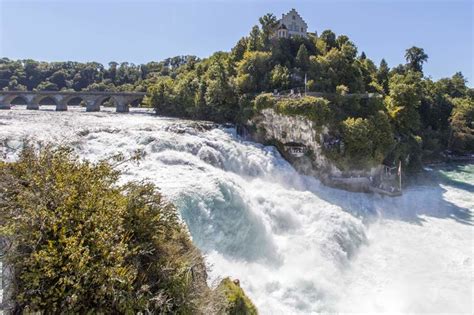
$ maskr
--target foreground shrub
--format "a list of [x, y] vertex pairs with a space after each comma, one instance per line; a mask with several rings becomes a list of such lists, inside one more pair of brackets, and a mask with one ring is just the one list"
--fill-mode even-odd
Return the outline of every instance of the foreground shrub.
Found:
[[218, 286], [217, 290], [223, 293], [226, 298], [227, 302], [225, 313], [233, 315], [257, 315], [258, 313], [256, 308], [250, 299], [246, 295], [242, 289], [240, 288], [239, 284], [234, 282], [228, 278], [224, 278]]
[[49, 147], [36, 151], [28, 145], [22, 152], [17, 162], [10, 163], [0, 162], [0, 242], [5, 245], [0, 250], [5, 253], [3, 259], [12, 271], [11, 284], [11, 299], [13, 303], [13, 312], [84, 313], [134, 313], [138, 312], [196, 314], [212, 312], [212, 294], [206, 284], [207, 275], [201, 254], [192, 244], [186, 228], [180, 220], [174, 206], [164, 201], [161, 195], [151, 183], [131, 183], [121, 186], [116, 184], [120, 174], [107, 162], [92, 163], [80, 160], [65, 148], [54, 149]]

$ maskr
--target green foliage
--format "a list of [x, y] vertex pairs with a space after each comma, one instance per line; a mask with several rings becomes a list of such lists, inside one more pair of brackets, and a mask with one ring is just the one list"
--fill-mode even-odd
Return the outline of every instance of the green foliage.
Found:
[[450, 119], [452, 129], [452, 133], [450, 141], [450, 148], [459, 152], [474, 152], [474, 98], [458, 98], [454, 100], [454, 107]]
[[262, 31], [261, 33], [261, 37], [262, 37], [261, 41], [265, 50], [269, 50], [268, 49], [270, 45], [270, 39], [272, 35], [272, 34], [276, 29], [278, 25], [278, 21], [276, 17], [272, 14], [271, 13], [267, 13], [267, 14], [259, 18], [259, 23], [260, 21]]
[[138, 65], [126, 62], [119, 64], [115, 62], [110, 62], [107, 68], [96, 62], [81, 63], [77, 62], [42, 62], [31, 60], [11, 60], [7, 58], [0, 59], [0, 90], [77, 90], [99, 90], [116, 91], [128, 85], [126, 90], [135, 91], [141, 86], [140, 90], [144, 90], [160, 76], [175, 76], [181, 68], [196, 62], [196, 56], [178, 56], [159, 62], [150, 62], [146, 64]]
[[380, 65], [377, 71], [376, 75], [378, 83], [383, 87], [383, 91], [386, 95], [389, 91], [389, 72], [390, 70], [387, 63], [383, 58], [380, 63]]
[[289, 88], [291, 83], [290, 72], [288, 68], [284, 66], [278, 65], [276, 65], [273, 69], [270, 74], [270, 84], [273, 89], [281, 90], [285, 90]]
[[386, 106], [393, 120], [398, 132], [405, 135], [410, 135], [417, 132], [420, 128], [421, 124], [418, 110], [421, 100], [421, 76], [419, 72], [408, 71], [407, 75], [395, 74], [390, 79], [390, 91], [389, 96], [386, 97]]
[[238, 89], [241, 93], [258, 92], [267, 90], [269, 85], [269, 77], [271, 69], [271, 65], [270, 61], [271, 57], [271, 53], [256, 51], [251, 52], [246, 52], [243, 59], [237, 64], [237, 74], [236, 81]]
[[149, 101], [154, 107], [158, 113], [165, 113], [171, 115], [179, 115], [179, 109], [175, 106], [174, 97], [175, 99], [173, 88], [174, 81], [170, 77], [165, 77], [159, 79], [156, 84], [151, 87], [149, 93]]
[[257, 96], [254, 101], [254, 107], [256, 111], [260, 111], [267, 108], [274, 108], [276, 104], [276, 101], [272, 94], [268, 93], [264, 93]]
[[309, 64], [310, 64], [308, 51], [305, 45], [303, 44], [301, 44], [297, 54], [296, 57], [296, 65], [303, 71], [307, 71], [309, 68]]
[[247, 51], [251, 52], [263, 50], [263, 45], [261, 32], [258, 26], [256, 24], [252, 29], [249, 35], [247, 43]]
[[[317, 91], [334, 93], [338, 85], [346, 85], [352, 93], [362, 92], [364, 89], [364, 84], [360, 69], [358, 69], [357, 63], [344, 53], [344, 52], [333, 47], [327, 54], [319, 56], [310, 56], [310, 65], [309, 78], [314, 80]], [[350, 52], [351, 55], [354, 52]]]
[[234, 283], [233, 281], [228, 278], [224, 278], [221, 282], [216, 290], [223, 292], [227, 300], [227, 304], [225, 310], [226, 314], [233, 315], [257, 315], [258, 311], [252, 302], [245, 294], [238, 284]]
[[389, 120], [387, 116], [382, 110], [377, 113], [369, 118], [354, 118], [350, 117], [342, 122], [342, 138], [344, 145], [344, 168], [365, 168], [381, 164], [394, 144], [394, 139]]
[[65, 148], [54, 149], [49, 147], [36, 151], [28, 145], [22, 152], [18, 160], [12, 163], [0, 162], [0, 237], [6, 246], [2, 249], [6, 254], [4, 262], [13, 269], [13, 296], [16, 312], [81, 313], [131, 313], [144, 312], [159, 313], [200, 314], [208, 306], [211, 293], [206, 284], [206, 271], [202, 257], [191, 241], [186, 228], [181, 221], [174, 206], [166, 202], [154, 186], [147, 183], [130, 183], [122, 186], [116, 185], [120, 174], [109, 163], [104, 161], [94, 164], [80, 160]]
[[344, 96], [348, 94], [349, 90], [349, 88], [347, 86], [343, 85], [338, 85], [336, 88], [336, 93], [342, 96]]
[[231, 55], [234, 62], [238, 62], [238, 61], [242, 60], [243, 56], [247, 49], [247, 38], [243, 37], [237, 43], [232, 49], [231, 51]]
[[423, 48], [419, 48], [419, 47], [414, 46], [406, 50], [405, 56], [407, 63], [407, 69], [413, 71], [418, 72], [422, 72], [423, 64], [425, 62], [428, 60], [428, 55], [425, 53]]
[[330, 102], [323, 98], [314, 97], [310, 96], [303, 97], [294, 99], [282, 99], [277, 102], [276, 111], [281, 114], [290, 115], [294, 115], [303, 116], [315, 122], [316, 126], [321, 126], [325, 124], [330, 124], [333, 120], [333, 113], [330, 106]]
[[335, 33], [330, 30], [324, 30], [321, 34], [319, 38], [325, 43], [326, 51], [328, 51], [336, 47], [336, 37]]

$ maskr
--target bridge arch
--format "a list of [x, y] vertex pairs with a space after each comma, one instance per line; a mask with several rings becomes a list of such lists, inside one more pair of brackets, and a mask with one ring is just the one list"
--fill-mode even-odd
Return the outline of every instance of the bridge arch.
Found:
[[111, 107], [115, 107], [116, 106], [116, 102], [114, 98], [110, 96], [103, 96], [99, 98], [98, 98], [96, 102], [99, 106]]
[[141, 107], [142, 102], [143, 98], [144, 97], [139, 97], [141, 98], [135, 98], [135, 99], [131, 101], [129, 105], [132, 107], [138, 108], [136, 107]]
[[25, 96], [21, 95], [16, 95], [18, 96], [11, 97], [10, 100], [7, 100], [7, 104], [8, 103], [11, 105], [28, 105], [29, 103], [29, 101]]
[[66, 101], [66, 105], [71, 106], [81, 106], [81, 102], [83, 105], [85, 102], [85, 101], [82, 97], [78, 96], [70, 96]]
[[59, 103], [55, 98], [51, 96], [45, 95], [46, 96], [39, 97], [37, 100], [38, 105], [53, 105], [57, 106]]

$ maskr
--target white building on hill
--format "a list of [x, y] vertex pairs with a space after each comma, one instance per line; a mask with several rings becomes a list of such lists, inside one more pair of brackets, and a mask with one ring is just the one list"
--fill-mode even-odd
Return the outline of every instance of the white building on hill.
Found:
[[282, 18], [278, 21], [279, 25], [275, 32], [274, 36], [280, 38], [288, 38], [296, 36], [308, 37], [307, 29], [308, 27], [306, 23], [296, 10], [294, 8], [286, 14], [282, 14]]

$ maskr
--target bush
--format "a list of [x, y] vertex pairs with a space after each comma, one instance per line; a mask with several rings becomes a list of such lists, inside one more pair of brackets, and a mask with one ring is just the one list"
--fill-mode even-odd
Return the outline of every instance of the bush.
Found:
[[291, 98], [283, 99], [277, 102], [276, 111], [281, 114], [290, 115], [294, 116], [297, 115], [303, 116], [315, 122], [317, 126], [321, 126], [325, 124], [331, 124], [333, 121], [333, 113], [330, 107], [330, 102], [323, 98], [308, 96], [292, 99]]
[[227, 305], [225, 311], [226, 314], [235, 315], [257, 315], [258, 311], [252, 302], [246, 295], [239, 285], [235, 283], [228, 278], [224, 278], [218, 286], [217, 290], [223, 293], [227, 300]]
[[254, 101], [254, 106], [255, 110], [259, 111], [268, 108], [272, 108], [275, 106], [276, 102], [275, 98], [273, 97], [271, 93], [265, 93], [257, 96]]
[[15, 313], [27, 312], [70, 313], [133, 313], [142, 312], [161, 313], [200, 314], [205, 307], [209, 308], [210, 291], [206, 284], [206, 272], [202, 256], [192, 243], [186, 229], [173, 205], [165, 202], [154, 185], [147, 183], [131, 183], [121, 186], [116, 184], [120, 174], [106, 160], [95, 164], [79, 160], [69, 149], [48, 147], [38, 150], [26, 145], [17, 162], [12, 163], [0, 162], [0, 242], [5, 245], [0, 251], [5, 253], [4, 261], [12, 270], [12, 297]]

